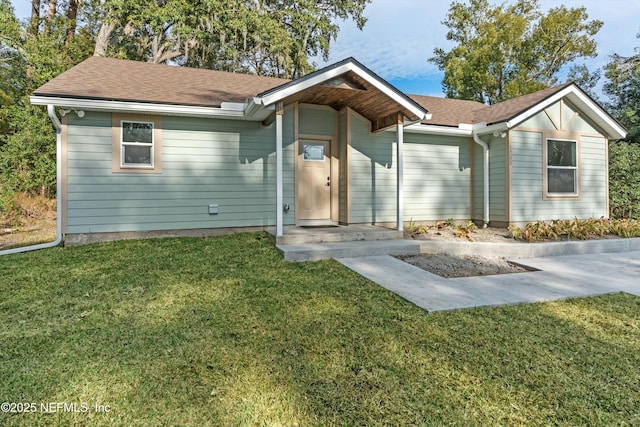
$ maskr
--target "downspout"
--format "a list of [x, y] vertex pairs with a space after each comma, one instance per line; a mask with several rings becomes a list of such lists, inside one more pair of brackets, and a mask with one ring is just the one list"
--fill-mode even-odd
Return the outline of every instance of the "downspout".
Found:
[[484, 175], [483, 178], [484, 191], [483, 192], [484, 198], [483, 205], [484, 209], [483, 220], [483, 226], [485, 229], [488, 225], [490, 220], [489, 215], [489, 175], [489, 146], [486, 142], [481, 140], [479, 135], [473, 131], [473, 138], [475, 142], [483, 148], [484, 165], [483, 170]]
[[56, 226], [56, 239], [52, 242], [0, 251], [0, 256], [54, 247], [59, 245], [62, 240], [62, 202], [61, 204], [62, 190], [61, 180], [62, 172], [62, 125], [55, 113], [55, 108], [53, 104], [48, 104], [47, 109], [49, 117], [56, 129], [56, 195], [57, 199], [56, 203], [57, 207]]

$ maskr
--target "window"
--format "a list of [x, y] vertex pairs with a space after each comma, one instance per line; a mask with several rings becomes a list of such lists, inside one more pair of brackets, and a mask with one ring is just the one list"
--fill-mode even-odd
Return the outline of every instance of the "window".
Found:
[[578, 194], [578, 178], [577, 155], [577, 142], [569, 140], [547, 139], [547, 161], [546, 165], [547, 181], [547, 194], [550, 196], [574, 196]]
[[162, 118], [158, 116], [132, 114], [112, 113], [112, 171], [116, 173], [162, 173]]
[[150, 122], [121, 121], [121, 126], [121, 167], [133, 166], [138, 167], [153, 167], [153, 157], [154, 153], [153, 146], [153, 132], [154, 124]]

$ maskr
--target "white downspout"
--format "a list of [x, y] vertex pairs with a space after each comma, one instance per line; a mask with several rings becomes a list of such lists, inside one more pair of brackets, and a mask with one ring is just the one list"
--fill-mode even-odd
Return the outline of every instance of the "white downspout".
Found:
[[48, 114], [50, 119], [54, 125], [56, 130], [56, 199], [57, 210], [56, 223], [56, 239], [52, 242], [24, 247], [16, 248], [0, 251], [0, 256], [54, 247], [59, 245], [62, 240], [62, 201], [61, 203], [62, 191], [61, 179], [62, 173], [62, 125], [55, 113], [55, 109], [54, 105], [50, 104], [47, 107]]
[[484, 192], [484, 202], [483, 200], [484, 213], [483, 217], [484, 229], [488, 226], [490, 220], [489, 215], [490, 210], [489, 209], [489, 166], [489, 146], [486, 142], [481, 140], [478, 134], [474, 132], [473, 137], [474, 141], [478, 144], [483, 148], [484, 166], [483, 170], [484, 174], [483, 178]]

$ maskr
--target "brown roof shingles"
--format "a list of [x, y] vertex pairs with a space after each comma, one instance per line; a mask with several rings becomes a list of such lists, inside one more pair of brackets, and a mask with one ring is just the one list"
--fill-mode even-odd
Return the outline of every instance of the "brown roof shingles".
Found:
[[572, 82], [562, 85], [546, 89], [489, 106], [475, 101], [414, 95], [408, 95], [432, 114], [432, 119], [423, 123], [432, 125], [449, 126], [457, 127], [460, 123], [471, 124], [484, 122], [491, 124], [507, 121], [533, 107], [544, 100], [572, 84]]
[[507, 121], [528, 110], [556, 93], [573, 84], [574, 83], [568, 83], [545, 89], [505, 101], [489, 106], [477, 111], [475, 115], [476, 122], [484, 122], [491, 124]]
[[[178, 67], [102, 57], [91, 57], [35, 90], [35, 96], [45, 96], [154, 103], [197, 106], [218, 107], [224, 102], [243, 102], [260, 93], [289, 82], [284, 79], [185, 67]], [[473, 101], [416, 95], [407, 95], [431, 113], [432, 119], [424, 122], [429, 125], [457, 127], [462, 123], [472, 124], [483, 122], [490, 124], [506, 121], [529, 109], [572, 83], [568, 83], [489, 106]]]
[[476, 111], [485, 107], [485, 105], [475, 101], [471, 101], [416, 95], [407, 95], [423, 107], [427, 109], [432, 116], [430, 120], [423, 122], [426, 124], [435, 125], [456, 127], [461, 123], [472, 123], [473, 118]]
[[287, 82], [283, 79], [184, 67], [179, 67], [101, 57], [91, 57], [45, 84], [35, 91], [35, 96], [52, 96], [107, 100], [127, 101], [183, 105], [218, 107], [224, 102], [243, 102], [261, 92]]

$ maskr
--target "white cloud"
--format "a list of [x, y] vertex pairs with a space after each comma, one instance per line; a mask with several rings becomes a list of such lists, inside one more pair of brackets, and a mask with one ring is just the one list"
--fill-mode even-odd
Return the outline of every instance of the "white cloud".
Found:
[[[446, 16], [450, 5], [449, 1], [403, 0], [374, 0], [365, 10], [368, 21], [362, 32], [351, 22], [343, 22], [337, 40], [332, 46], [328, 63], [316, 58], [320, 66], [351, 56], [355, 58], [387, 80], [391, 81], [399, 79], [432, 79], [431, 87], [439, 86], [442, 75], [435, 65], [427, 62], [436, 47], [447, 49], [451, 47], [451, 43], [446, 40], [447, 29], [441, 22]], [[636, 46], [640, 45], [636, 35], [640, 30], [640, 0], [540, 0], [541, 9], [545, 11], [563, 4], [568, 7], [586, 6], [590, 19], [602, 20], [605, 24], [595, 38], [598, 43], [598, 57], [586, 60], [587, 65], [593, 69], [601, 67], [607, 63], [610, 55], [615, 52], [624, 55], [632, 55]]]

